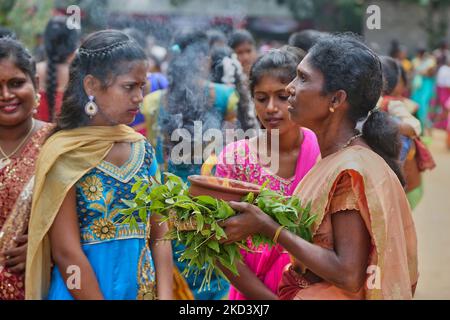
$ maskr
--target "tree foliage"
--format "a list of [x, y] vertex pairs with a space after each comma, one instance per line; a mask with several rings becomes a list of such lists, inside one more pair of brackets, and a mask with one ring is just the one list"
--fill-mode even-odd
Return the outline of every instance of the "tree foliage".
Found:
[[362, 21], [364, 13], [363, 7], [364, 1], [360, 0], [338, 0], [334, 1], [322, 0], [277, 0], [278, 4], [287, 6], [292, 13], [293, 17], [300, 21], [305, 20], [311, 20], [314, 24], [314, 28], [327, 31], [351, 31], [360, 33], [362, 30]]
[[54, 0], [2, 0], [0, 3], [0, 24], [9, 28], [14, 31], [21, 40], [23, 42], [31, 49], [34, 45], [34, 38], [36, 34], [43, 31], [49, 18], [51, 17]]
[[438, 46], [440, 42], [447, 36], [449, 25], [449, 16], [450, 0], [397, 0], [406, 3], [416, 4], [425, 8], [427, 12], [426, 18], [422, 21], [420, 21], [420, 26], [424, 29], [428, 36], [428, 44], [430, 48], [434, 48]]

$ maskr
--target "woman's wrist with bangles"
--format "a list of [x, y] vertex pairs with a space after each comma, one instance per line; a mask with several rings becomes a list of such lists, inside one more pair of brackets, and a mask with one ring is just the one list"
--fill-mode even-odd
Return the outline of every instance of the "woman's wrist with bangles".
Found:
[[268, 217], [268, 220], [264, 222], [263, 227], [261, 231], [261, 234], [271, 239], [273, 239], [275, 236], [277, 232], [277, 230], [281, 226], [272, 219]]

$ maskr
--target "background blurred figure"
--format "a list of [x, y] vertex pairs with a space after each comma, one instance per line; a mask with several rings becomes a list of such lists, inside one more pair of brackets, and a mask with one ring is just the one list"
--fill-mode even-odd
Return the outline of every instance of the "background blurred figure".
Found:
[[11, 38], [16, 39], [16, 37], [15, 33], [11, 30], [5, 27], [1, 26], [0, 27], [0, 38], [6, 37], [10, 37]]
[[232, 99], [237, 99], [237, 119], [235, 127], [243, 129], [245, 131], [254, 128], [257, 124], [255, 113], [254, 106], [250, 98], [250, 93], [247, 87], [244, 83], [244, 77], [242, 67], [235, 54], [232, 49], [227, 46], [217, 47], [216, 45], [211, 52], [211, 81], [215, 83], [221, 83], [236, 89], [237, 96]]
[[315, 30], [309, 29], [294, 33], [289, 37], [288, 44], [295, 47], [299, 48], [307, 52], [309, 51], [311, 47], [315, 45], [319, 38], [325, 35], [326, 35], [326, 33]]
[[439, 46], [439, 48], [434, 51], [433, 54], [435, 57], [437, 62], [438, 68], [447, 64], [447, 63], [450, 59], [450, 51], [448, 46], [448, 42], [444, 40], [442, 40]]
[[[180, 177], [186, 182], [189, 175], [200, 174], [202, 160], [195, 156], [194, 147], [200, 143], [204, 151], [208, 141], [203, 141], [203, 134], [209, 129], [221, 129], [229, 123], [235, 123], [238, 99], [234, 88], [224, 84], [212, 83], [209, 79], [211, 67], [209, 42], [206, 33], [198, 31], [184, 33], [177, 37], [172, 48], [173, 52], [168, 71], [169, 86], [167, 90], [160, 90], [150, 94], [144, 99], [143, 112], [146, 117], [148, 128], [148, 138], [156, 147], [156, 154], [158, 162], [162, 165], [162, 170], [175, 174]], [[187, 293], [182, 284], [178, 287], [176, 297], [194, 295], [195, 299], [206, 300], [213, 300], [222, 299], [228, 291], [228, 283], [220, 278], [211, 282], [211, 291], [197, 292], [203, 279], [195, 280], [195, 276], [192, 274], [186, 279], [193, 293]], [[177, 129], [181, 129], [178, 134], [184, 133], [189, 135], [189, 150], [181, 150], [172, 155], [172, 149], [180, 143], [179, 139], [173, 140], [172, 135]], [[182, 271], [188, 263], [178, 261], [179, 251], [184, 249], [183, 245], [174, 247], [174, 257], [178, 270]], [[201, 132], [198, 132], [199, 127], [195, 127], [197, 121], [201, 123]], [[179, 274], [175, 273], [176, 279], [180, 279]]]
[[384, 56], [380, 57], [382, 65], [383, 79], [384, 83], [383, 87], [382, 96], [378, 104], [382, 110], [388, 113], [394, 120], [397, 124], [401, 140], [401, 147], [400, 158], [405, 176], [407, 197], [412, 209], [416, 207], [422, 198], [423, 192], [422, 180], [417, 161], [417, 150], [416, 146], [417, 138], [421, 133], [421, 124], [408, 110], [407, 103], [407, 99], [403, 97], [402, 93], [404, 90], [404, 83], [402, 79], [402, 72], [400, 62], [391, 57]]
[[428, 117], [428, 114], [432, 98], [434, 97], [435, 91], [435, 87], [436, 59], [431, 54], [427, 53], [425, 49], [421, 48], [412, 62], [414, 69], [414, 76], [412, 86], [412, 99], [420, 105], [417, 114], [417, 116], [422, 126], [422, 134], [424, 134], [426, 129], [430, 128]]
[[437, 77], [437, 100], [442, 112], [444, 121], [443, 126], [447, 132], [447, 148], [450, 149], [450, 88], [450, 56], [445, 64], [441, 66], [438, 72]]
[[[412, 79], [413, 66], [411, 61], [408, 58], [408, 52], [406, 47], [400, 44], [397, 40], [393, 40], [391, 43], [391, 47], [389, 51], [389, 55], [393, 58], [399, 61], [403, 69], [406, 73], [407, 78], [406, 89], [409, 89], [409, 83]], [[409, 94], [408, 95], [409, 90], [403, 93], [408, 96]]]
[[[150, 55], [146, 54], [149, 62], [149, 66], [147, 74], [147, 78], [148, 82], [143, 91], [143, 95], [145, 96], [152, 92], [159, 90], [166, 89], [168, 86], [168, 82], [165, 76], [161, 72], [161, 63], [159, 59], [154, 55]], [[143, 32], [135, 28], [128, 28], [121, 30], [126, 34], [136, 41], [136, 42], [144, 51], [148, 49], [147, 44], [147, 39]], [[140, 110], [134, 120], [130, 125], [134, 129], [138, 132], [145, 136], [147, 135], [147, 130], [145, 121], [145, 117]], [[154, 51], [157, 47], [153, 46], [149, 49]]]
[[218, 47], [223, 47], [227, 46], [227, 38], [225, 34], [221, 31], [216, 29], [211, 29], [206, 32], [209, 40], [209, 44], [211, 48]]
[[38, 33], [35, 38], [35, 46], [33, 51], [33, 55], [34, 59], [37, 63], [44, 61], [46, 59], [45, 46], [44, 41], [44, 37], [42, 33]]
[[238, 29], [233, 32], [230, 36], [228, 42], [229, 46], [234, 50], [243, 68], [245, 74], [248, 78], [250, 71], [251, 67], [257, 58], [256, 42], [250, 32], [244, 29]]
[[36, 115], [37, 119], [48, 122], [55, 122], [56, 118], [60, 112], [64, 92], [69, 80], [69, 66], [74, 57], [79, 41], [79, 35], [77, 30], [67, 28], [65, 16], [56, 16], [49, 21], [44, 32], [44, 43], [47, 60], [42, 62], [37, 65], [37, 70], [40, 80], [39, 85], [39, 92], [41, 96], [41, 102]]
[[181, 163], [176, 159], [171, 159], [170, 154], [172, 149], [178, 142], [171, 141], [171, 136], [174, 130], [182, 128], [188, 130], [194, 138], [194, 121], [202, 121], [203, 132], [209, 129], [221, 129], [226, 125], [232, 125], [236, 120], [236, 115], [238, 99], [234, 88], [223, 84], [209, 82], [211, 66], [208, 38], [204, 32], [190, 32], [177, 37], [172, 48], [173, 55], [169, 65], [168, 74], [169, 86], [167, 90], [159, 90], [145, 97], [143, 105], [143, 112], [146, 117], [148, 130], [147, 135], [156, 147], [156, 153], [158, 161], [167, 170], [187, 180], [187, 176], [200, 173], [201, 164], [194, 164], [193, 153], [187, 156], [192, 158]]

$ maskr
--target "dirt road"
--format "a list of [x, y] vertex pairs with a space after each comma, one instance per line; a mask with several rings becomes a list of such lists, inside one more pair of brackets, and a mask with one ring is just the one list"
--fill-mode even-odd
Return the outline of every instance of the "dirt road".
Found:
[[450, 151], [446, 150], [445, 143], [445, 133], [442, 131], [433, 131], [433, 141], [430, 147], [437, 165], [436, 169], [424, 175], [425, 194], [422, 201], [414, 211], [414, 215], [418, 237], [419, 265], [420, 278], [416, 293], [416, 299], [450, 299]]

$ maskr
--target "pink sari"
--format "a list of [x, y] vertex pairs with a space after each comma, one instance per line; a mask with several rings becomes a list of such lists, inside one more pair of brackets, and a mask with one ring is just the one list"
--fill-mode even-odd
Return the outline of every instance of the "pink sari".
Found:
[[[262, 185], [268, 178], [269, 182], [269, 188], [285, 195], [291, 195], [301, 180], [315, 164], [320, 156], [320, 152], [316, 136], [310, 129], [301, 128], [304, 137], [297, 161], [295, 176], [289, 179], [285, 179], [274, 175], [261, 166], [256, 159], [256, 155], [252, 154], [248, 144], [248, 140], [241, 140], [226, 146], [220, 155], [218, 163], [216, 167], [216, 176], [229, 178]], [[289, 255], [281, 246], [277, 245], [271, 248], [267, 246], [256, 248], [254, 252], [248, 252], [242, 250], [243, 260], [246, 264], [256, 275], [272, 292], [276, 294], [278, 286], [281, 280], [283, 269], [290, 261]], [[229, 300], [246, 300], [248, 299], [235, 288], [231, 287], [229, 295]], [[226, 164], [227, 155], [234, 160], [233, 164]], [[252, 246], [250, 239], [248, 243], [251, 248]]]
[[439, 105], [442, 107], [442, 112], [447, 115], [443, 121], [443, 123], [438, 123], [438, 128], [443, 128], [447, 130], [447, 132], [450, 132], [450, 87], [437, 87], [437, 97]]

